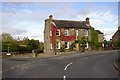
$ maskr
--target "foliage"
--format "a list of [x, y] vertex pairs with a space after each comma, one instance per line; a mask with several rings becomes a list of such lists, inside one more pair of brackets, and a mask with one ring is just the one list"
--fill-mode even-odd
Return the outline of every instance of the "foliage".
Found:
[[7, 52], [9, 47], [9, 51], [12, 52], [19, 52], [17, 51], [22, 52], [26, 51], [24, 52], [28, 51], [32, 51], [34, 49], [38, 49], [39, 46], [41, 46], [41, 50], [43, 50], [43, 42], [42, 45], [39, 45], [39, 40], [37, 43], [36, 40], [32, 39], [30, 40], [27, 38], [22, 39], [24, 40], [18, 41], [14, 39], [13, 38], [9, 33], [2, 33], [2, 50], [3, 52]]
[[60, 52], [65, 52], [65, 46], [64, 43], [60, 49]]
[[86, 43], [88, 42], [87, 38], [83, 37], [82, 36], [81, 43], [82, 50], [84, 53], [85, 50], [86, 45], [87, 47]]
[[81, 48], [81, 40], [78, 38], [79, 50], [80, 52]]
[[117, 41], [113, 41], [114, 48], [116, 49], [120, 49], [120, 40], [115, 40]]
[[2, 33], [2, 41], [5, 42], [12, 42], [14, 40], [12, 36], [8, 33]]
[[43, 52], [44, 48], [44, 43], [42, 42], [40, 42], [40, 52]]
[[80, 38], [82, 39], [78, 39], [79, 47], [79, 49], [80, 51], [82, 46], [83, 52], [85, 47], [86, 47], [86, 43], [88, 42], [88, 39], [84, 37]]
[[95, 32], [94, 28], [90, 28], [90, 30], [91, 36], [90, 34], [91, 38], [91, 41], [89, 41], [89, 45], [90, 45], [92, 49], [99, 49], [101, 45], [102, 44], [98, 42], [98, 35], [96, 31]]
[[73, 42], [70, 46], [69, 50], [71, 51], [74, 50], [75, 44], [75, 42]]

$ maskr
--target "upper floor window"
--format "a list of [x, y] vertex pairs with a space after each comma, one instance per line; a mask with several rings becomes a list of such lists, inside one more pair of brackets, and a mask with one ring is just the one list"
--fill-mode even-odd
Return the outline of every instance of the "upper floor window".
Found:
[[84, 33], [85, 36], [88, 36], [88, 30], [85, 30]]
[[76, 36], [78, 36], [78, 30], [76, 30]]
[[60, 30], [58, 28], [56, 31], [56, 35], [59, 36], [60, 36]]
[[67, 36], [69, 36], [69, 33], [67, 29], [64, 30], [64, 35]]

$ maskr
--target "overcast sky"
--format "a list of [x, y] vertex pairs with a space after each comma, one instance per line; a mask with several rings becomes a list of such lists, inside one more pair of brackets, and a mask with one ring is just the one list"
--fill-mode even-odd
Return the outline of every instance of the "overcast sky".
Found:
[[2, 11], [0, 11], [0, 16], [2, 16], [2, 22], [0, 22], [0, 25], [2, 25], [2, 32], [6, 32], [11, 34], [14, 38], [21, 37], [19, 38], [27, 37], [31, 39], [33, 38], [42, 41], [44, 41], [44, 33], [43, 35], [44, 27], [44, 20], [51, 14], [53, 15], [54, 19], [73, 20], [81, 20], [81, 21], [85, 20], [86, 16], [90, 18], [91, 27], [92, 25], [95, 29], [100, 30], [105, 33], [105, 39], [109, 40], [118, 28], [118, 2], [2, 2], [1, 4], [0, 2], [0, 7], [2, 7]]

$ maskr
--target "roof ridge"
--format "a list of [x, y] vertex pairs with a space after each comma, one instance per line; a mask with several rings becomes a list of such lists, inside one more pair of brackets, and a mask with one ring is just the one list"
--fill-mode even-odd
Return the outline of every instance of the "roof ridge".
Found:
[[86, 21], [82, 21], [78, 20], [80, 21], [76, 20], [64, 20], [60, 19], [62, 20], [58, 19], [53, 19], [53, 21], [68, 21], [79, 22], [84, 22]]

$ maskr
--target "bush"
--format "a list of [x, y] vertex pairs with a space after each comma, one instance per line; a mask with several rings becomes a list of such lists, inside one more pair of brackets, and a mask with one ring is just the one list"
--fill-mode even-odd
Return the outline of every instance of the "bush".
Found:
[[69, 50], [71, 51], [74, 50], [75, 44], [76, 43], [72, 43], [70, 46]]
[[65, 45], [64, 45], [60, 48], [60, 52], [65, 52]]

